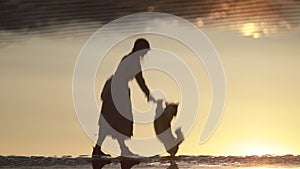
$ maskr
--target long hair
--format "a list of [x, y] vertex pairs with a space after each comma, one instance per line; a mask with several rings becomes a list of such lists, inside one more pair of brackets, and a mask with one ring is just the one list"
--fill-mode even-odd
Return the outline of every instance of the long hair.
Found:
[[136, 40], [133, 47], [132, 52], [132, 53], [140, 50], [146, 49], [150, 49], [150, 45], [149, 43], [146, 39], [140, 38]]

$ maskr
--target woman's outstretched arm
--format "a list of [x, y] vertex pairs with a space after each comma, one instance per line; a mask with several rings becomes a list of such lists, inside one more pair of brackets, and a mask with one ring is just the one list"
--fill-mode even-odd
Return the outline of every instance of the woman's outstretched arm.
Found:
[[149, 95], [150, 93], [148, 88], [145, 83], [145, 81], [143, 77], [141, 70], [138, 74], [137, 73], [135, 77], [137, 81], [137, 82], [142, 90], [144, 92], [148, 99], [149, 99]]

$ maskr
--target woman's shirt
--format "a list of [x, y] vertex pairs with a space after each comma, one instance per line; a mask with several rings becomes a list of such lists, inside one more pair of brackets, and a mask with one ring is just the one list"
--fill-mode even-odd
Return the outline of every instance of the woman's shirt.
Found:
[[123, 58], [118, 66], [113, 78], [113, 85], [116, 85], [116, 87], [122, 90], [128, 90], [128, 86], [130, 81], [134, 78], [138, 81], [137, 82], [146, 96], [149, 96], [149, 90], [145, 83], [145, 81], [143, 77], [142, 72], [140, 60], [140, 56], [137, 54], [133, 53], [128, 55]]

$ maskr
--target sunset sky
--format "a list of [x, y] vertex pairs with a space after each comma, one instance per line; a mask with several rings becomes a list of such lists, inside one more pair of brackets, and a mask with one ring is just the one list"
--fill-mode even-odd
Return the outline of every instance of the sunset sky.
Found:
[[[282, 1], [272, 4], [264, 3], [250, 11], [243, 8], [250, 4], [235, 3], [236, 8], [230, 10], [231, 1], [210, 5], [208, 12], [199, 14], [200, 16], [189, 20], [203, 30], [214, 46], [218, 53], [223, 64], [226, 81], [226, 96], [225, 107], [222, 119], [216, 131], [207, 142], [199, 145], [199, 138], [209, 111], [211, 95], [209, 78], [204, 66], [188, 59], [191, 54], [179, 43], [169, 38], [153, 35], [146, 35], [142, 36], [148, 39], [153, 47], [168, 49], [176, 54], [190, 65], [192, 70], [198, 74], [197, 80], [201, 99], [197, 122], [188, 136], [180, 147], [179, 154], [196, 155], [227, 155], [300, 154], [300, 103], [300, 47], [300, 31], [297, 13], [289, 13], [288, 9], [292, 10], [289, 4], [295, 1]], [[41, 155], [50, 156], [90, 154], [94, 144], [82, 128], [80, 124], [73, 106], [72, 89], [73, 72], [77, 58], [81, 49], [89, 37], [102, 26], [91, 21], [90, 24], [79, 25], [65, 24], [61, 27], [53, 28], [47, 33], [36, 32], [25, 34], [15, 31], [2, 29], [0, 34], [4, 39], [0, 46], [0, 74], [1, 79], [0, 96], [1, 106], [0, 121], [1, 144], [0, 155]], [[114, 71], [121, 58], [129, 52], [135, 39], [140, 36], [136, 36], [123, 41], [110, 51], [107, 57], [106, 63], [97, 74], [95, 91], [98, 96], [105, 81]], [[165, 74], [154, 71], [146, 71], [144, 76], [149, 88], [160, 88], [166, 92], [168, 100], [179, 101], [180, 96], [173, 80]], [[133, 104], [142, 109], [149, 106], [138, 88], [136, 83], [132, 81]], [[146, 137], [154, 134], [149, 128], [137, 125], [135, 129], [135, 137]], [[158, 8], [160, 4], [148, 6], [147, 11], [164, 10]], [[151, 62], [151, 50], [142, 62]], [[295, 11], [299, 13], [300, 6], [296, 3]], [[250, 17], [254, 19], [244, 19], [259, 13], [258, 17]], [[238, 10], [247, 11], [243, 15]], [[284, 2], [289, 5], [283, 7]]]

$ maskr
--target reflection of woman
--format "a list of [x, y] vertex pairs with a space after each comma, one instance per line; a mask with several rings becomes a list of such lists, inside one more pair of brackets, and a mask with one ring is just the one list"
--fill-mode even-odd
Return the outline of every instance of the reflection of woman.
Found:
[[130, 96], [130, 90], [127, 84], [134, 78], [136, 79], [139, 85], [149, 101], [151, 98], [148, 87], [146, 85], [142, 73], [140, 59], [150, 50], [150, 46], [148, 42], [144, 39], [137, 39], [134, 44], [132, 51], [122, 59], [115, 73], [111, 78], [106, 81], [105, 85], [101, 94], [101, 99], [103, 100], [100, 118], [99, 121], [99, 135], [97, 143], [93, 151], [93, 155], [97, 155], [104, 156], [109, 154], [104, 154], [101, 150], [101, 146], [106, 136], [110, 135], [112, 137], [117, 139], [121, 149], [121, 155], [134, 155], [129, 150], [124, 141], [130, 138], [133, 134], [133, 119], [131, 103]]

